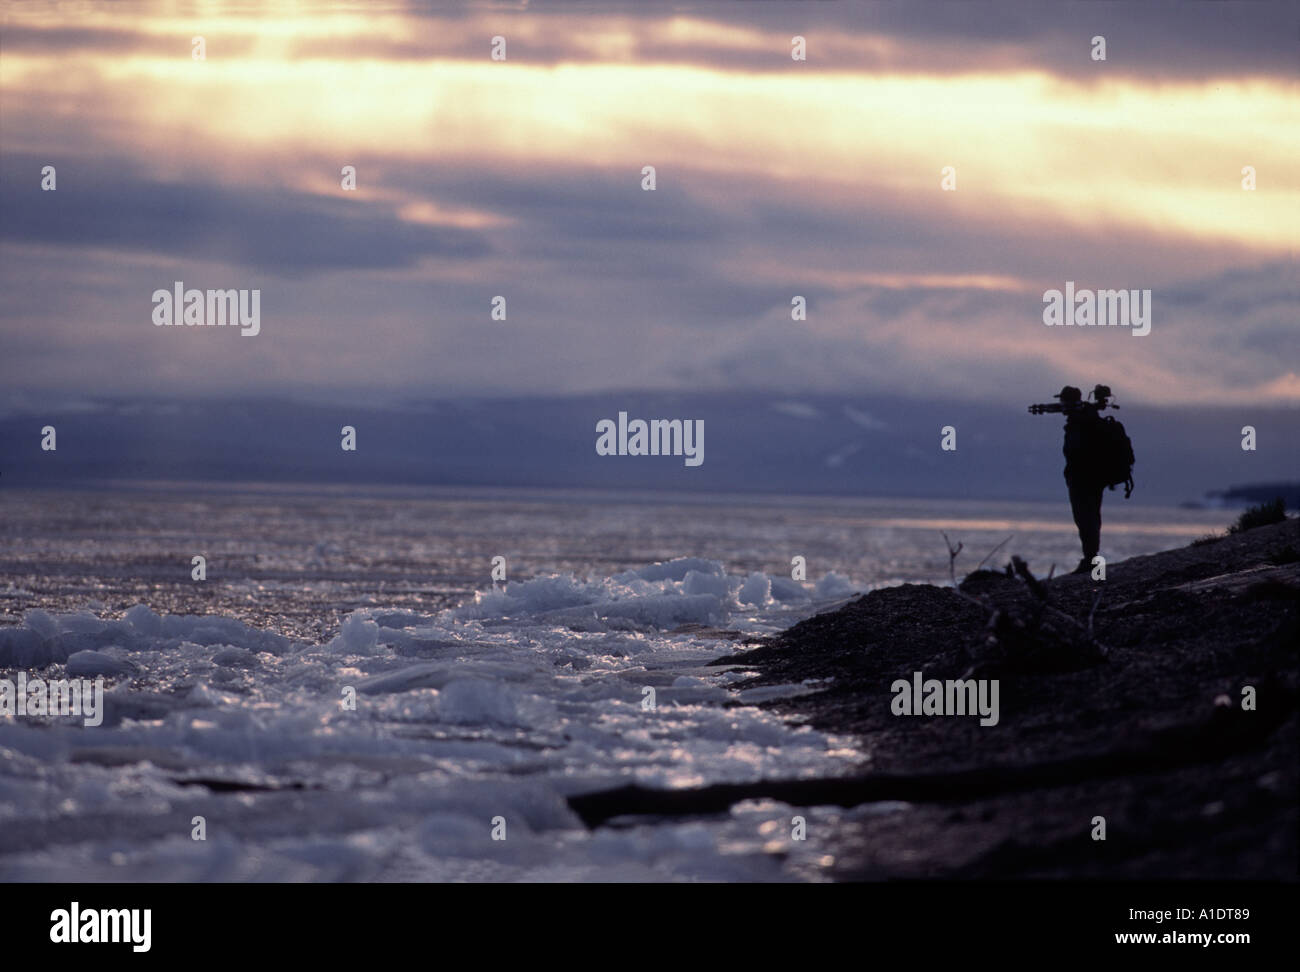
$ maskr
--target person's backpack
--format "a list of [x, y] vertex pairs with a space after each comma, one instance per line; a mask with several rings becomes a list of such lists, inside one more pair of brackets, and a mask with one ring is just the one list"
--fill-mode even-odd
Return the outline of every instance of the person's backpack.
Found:
[[1105, 416], [1098, 424], [1095, 431], [1095, 446], [1096, 468], [1102, 484], [1112, 489], [1121, 484], [1125, 486], [1125, 498], [1129, 497], [1134, 487], [1132, 470], [1135, 460], [1132, 444], [1121, 422], [1111, 416]]

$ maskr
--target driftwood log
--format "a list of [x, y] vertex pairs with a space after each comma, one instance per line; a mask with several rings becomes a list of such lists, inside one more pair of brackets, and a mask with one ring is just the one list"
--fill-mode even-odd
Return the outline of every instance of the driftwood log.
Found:
[[568, 804], [590, 829], [622, 816], [681, 816], [726, 813], [733, 804], [748, 799], [771, 799], [795, 806], [854, 806], [875, 801], [940, 802], [971, 799], [1015, 791], [1071, 784], [1084, 780], [1161, 771], [1216, 760], [1264, 741], [1289, 715], [1297, 703], [1294, 691], [1279, 682], [1267, 686], [1271, 704], [1256, 711], [1244, 711], [1234, 706], [1215, 706], [1205, 718], [1152, 731], [1106, 750], [1024, 765], [993, 765], [943, 773], [873, 773], [859, 776], [809, 780], [774, 780], [669, 790], [632, 785], [568, 797]]

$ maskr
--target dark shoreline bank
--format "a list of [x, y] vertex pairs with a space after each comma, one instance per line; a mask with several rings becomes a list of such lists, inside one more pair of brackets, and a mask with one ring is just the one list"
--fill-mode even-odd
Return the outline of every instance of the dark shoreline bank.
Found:
[[[741, 649], [715, 662], [756, 671], [752, 686], [831, 679], [822, 691], [763, 704], [828, 732], [858, 734], [871, 757], [861, 776], [842, 780], [774, 781], [664, 793], [630, 787], [570, 799], [589, 825], [631, 812], [670, 815], [723, 812], [741, 798], [769, 797], [800, 806], [907, 800], [909, 811], [846, 821], [837, 836], [834, 876], [844, 880], [898, 878], [1297, 878], [1297, 647], [1300, 643], [1300, 519], [1109, 565], [1105, 582], [1073, 575], [1042, 582], [986, 570], [966, 577], [959, 588], [912, 585], [878, 590], [800, 624], [756, 649]], [[895, 716], [890, 685], [919, 671], [928, 679], [998, 679], [1000, 710], [997, 725], [982, 725], [978, 716]], [[1094, 840], [1097, 816], [1105, 818], [1106, 840]], [[1254, 689], [1255, 709], [1242, 708], [1247, 686]]]

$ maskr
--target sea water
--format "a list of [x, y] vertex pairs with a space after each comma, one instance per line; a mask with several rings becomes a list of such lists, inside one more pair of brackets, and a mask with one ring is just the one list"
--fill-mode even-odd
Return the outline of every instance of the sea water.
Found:
[[[817, 684], [746, 688], [746, 673], [706, 663], [876, 586], [949, 580], [948, 539], [964, 546], [954, 565], [958, 578], [985, 558], [995, 567], [1017, 553], [1040, 575], [1074, 566], [1078, 548], [1067, 504], [516, 490], [273, 487], [241, 484], [134, 484], [129, 488], [0, 492], [0, 678], [104, 677], [103, 724], [56, 717], [0, 718], [0, 879], [61, 881], [420, 880], [819, 880], [834, 872], [836, 820], [845, 815], [909, 812], [905, 803], [811, 809], [753, 800], [709, 819], [626, 820], [589, 833], [568, 808], [565, 796], [632, 782], [663, 788], [850, 773], [870, 766], [870, 741], [841, 737], [784, 719], [761, 702], [818, 688]], [[1139, 506], [1107, 493], [1102, 553], [1111, 561], [1181, 545], [1226, 525], [1228, 513]]]

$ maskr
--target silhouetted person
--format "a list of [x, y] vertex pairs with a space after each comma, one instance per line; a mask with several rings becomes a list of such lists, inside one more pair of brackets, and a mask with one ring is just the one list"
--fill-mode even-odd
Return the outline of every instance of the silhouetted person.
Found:
[[1102, 500], [1105, 487], [1098, 464], [1097, 446], [1101, 436], [1101, 421], [1096, 404], [1083, 401], [1080, 389], [1066, 385], [1056, 397], [1060, 399], [1066, 418], [1063, 451], [1066, 461], [1064, 472], [1074, 521], [1081, 541], [1083, 556], [1074, 573], [1088, 572], [1100, 547], [1101, 513]]
[[1133, 448], [1121, 424], [1110, 417], [1102, 418], [1099, 412], [1108, 407], [1115, 408], [1109, 387], [1098, 384], [1091, 393], [1093, 401], [1085, 401], [1079, 388], [1067, 385], [1055, 397], [1060, 403], [1030, 405], [1030, 414], [1061, 413], [1066, 415], [1063, 452], [1066, 459], [1064, 472], [1073, 515], [1083, 549], [1083, 556], [1074, 573], [1088, 572], [1099, 551], [1100, 541], [1102, 495], [1105, 488], [1124, 485], [1126, 498], [1132, 493]]

